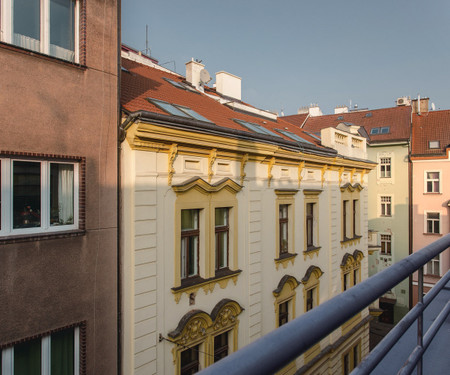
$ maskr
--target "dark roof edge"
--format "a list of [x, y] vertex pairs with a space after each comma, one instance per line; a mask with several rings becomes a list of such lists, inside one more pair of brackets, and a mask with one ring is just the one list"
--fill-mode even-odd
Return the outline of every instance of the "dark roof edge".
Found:
[[241, 130], [231, 128], [221, 127], [215, 124], [205, 122], [193, 119], [184, 119], [173, 116], [169, 116], [142, 110], [130, 113], [125, 111], [128, 115], [127, 119], [123, 122], [120, 128], [121, 134], [120, 142], [125, 139], [126, 130], [138, 119], [150, 121], [165, 126], [174, 126], [178, 128], [187, 129], [191, 131], [202, 132], [206, 132], [219, 135], [227, 134], [236, 138], [248, 140], [258, 140], [275, 145], [282, 146], [298, 151], [332, 157], [338, 155], [336, 150], [328, 148], [320, 148], [314, 145], [304, 144], [298, 144], [297, 142], [291, 141], [285, 139], [263, 134], [251, 133]]

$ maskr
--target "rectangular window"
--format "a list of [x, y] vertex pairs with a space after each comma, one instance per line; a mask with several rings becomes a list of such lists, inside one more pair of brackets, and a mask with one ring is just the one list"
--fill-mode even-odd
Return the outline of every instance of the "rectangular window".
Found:
[[228, 340], [229, 332], [226, 332], [214, 337], [214, 362], [216, 362], [225, 357], [228, 355], [229, 348], [228, 345]]
[[4, 349], [0, 354], [1, 360], [0, 374], [5, 375], [17, 375], [21, 374], [34, 375], [41, 375], [41, 370], [46, 369], [45, 373], [49, 375], [76, 375], [80, 373], [79, 358], [79, 327], [76, 327], [55, 332], [50, 335], [23, 342], [9, 348]]
[[440, 232], [440, 213], [438, 212], [428, 212], [426, 215], [426, 233], [435, 234], [439, 234]]
[[389, 196], [381, 196], [381, 216], [391, 216], [391, 197]]
[[309, 311], [313, 309], [315, 304], [314, 299], [315, 288], [310, 288], [312, 289], [307, 290], [306, 295], [306, 311]]
[[348, 211], [348, 200], [344, 200], [343, 203], [343, 223], [342, 221], [343, 229], [343, 238], [344, 242], [347, 238], [348, 239], [347, 233], [347, 229]]
[[440, 276], [440, 255], [438, 255], [435, 257], [427, 263], [426, 269], [425, 273], [429, 275]]
[[391, 255], [391, 235], [383, 235], [382, 233], [381, 238], [381, 254], [390, 255]]
[[280, 255], [288, 253], [289, 248], [288, 245], [288, 226], [289, 222], [288, 217], [288, 209], [289, 205], [285, 204], [280, 204], [279, 207], [279, 225], [280, 247]]
[[37, 161], [5, 159], [0, 159], [1, 182], [0, 197], [11, 197], [10, 201], [2, 198], [0, 207], [1, 213], [0, 235], [26, 234], [78, 229], [78, 163], [67, 163], [47, 161]]
[[181, 278], [184, 279], [199, 275], [199, 210], [197, 209], [188, 209], [186, 210], [181, 210]]
[[343, 373], [344, 375], [348, 375], [359, 365], [360, 361], [360, 343], [359, 343], [351, 347], [349, 351], [345, 353], [342, 357], [342, 361]]
[[343, 291], [345, 291], [349, 289], [351, 285], [350, 284], [350, 275], [349, 273], [345, 273], [343, 276]]
[[289, 321], [289, 302], [291, 301], [287, 301], [280, 304], [279, 303], [278, 318], [278, 327], [279, 327], [285, 324]]
[[77, 45], [78, 47], [79, 1], [75, 0], [3, 0], [1, 3], [2, 25], [2, 41], [8, 43], [30, 50], [49, 55], [69, 61], [77, 63], [78, 57]]
[[426, 172], [426, 192], [429, 193], [439, 193], [440, 191], [440, 172]]
[[314, 203], [307, 203], [306, 206], [306, 222], [307, 248], [315, 247], [314, 246]]
[[380, 158], [380, 177], [383, 178], [390, 178], [391, 176], [391, 159], [390, 157]]
[[357, 235], [357, 216], [358, 200], [353, 200], [352, 211], [352, 221], [353, 237], [355, 238]]
[[220, 269], [228, 267], [229, 259], [229, 208], [215, 208], [215, 242], [216, 254], [215, 252], [216, 260], [216, 271]]
[[356, 285], [359, 281], [359, 267], [358, 269], [354, 269], [353, 272], [353, 285]]
[[199, 356], [200, 344], [188, 349], [181, 352], [181, 362], [180, 375], [189, 375], [197, 373], [199, 370]]
[[428, 148], [431, 149], [439, 149], [440, 147], [440, 142], [437, 140], [433, 141], [429, 141], [428, 144]]

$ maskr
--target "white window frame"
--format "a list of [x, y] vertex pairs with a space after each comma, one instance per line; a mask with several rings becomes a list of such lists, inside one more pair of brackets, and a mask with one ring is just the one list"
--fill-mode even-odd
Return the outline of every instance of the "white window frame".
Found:
[[[13, 40], [13, 6], [14, 0], [0, 0], [0, 6], [1, 18], [0, 23], [1, 27], [0, 40], [6, 43], [14, 45]], [[40, 0], [40, 50], [39, 52], [51, 56], [50, 53], [50, 0]], [[80, 18], [80, 0], [76, 0], [75, 3], [74, 46], [74, 62], [79, 64]], [[23, 48], [20, 45], [16, 47]]]
[[[393, 158], [385, 156], [387, 157], [380, 157], [380, 178], [391, 178], [392, 176], [392, 159]], [[389, 166], [389, 176], [386, 176], [386, 167], [385, 170], [385, 174], [383, 177], [381, 167], [384, 166]], [[383, 159], [389, 159], [389, 163], [382, 163]]]
[[[380, 183], [390, 183], [390, 184], [394, 183], [394, 170], [395, 158], [395, 154], [390, 152], [378, 152], [377, 155], [377, 164], [378, 162], [377, 171], [377, 182]], [[390, 161], [390, 177], [382, 177], [381, 172], [381, 160], [389, 157]]]
[[[425, 272], [423, 272], [427, 275], [439, 276], [440, 277], [442, 275], [441, 270], [441, 261], [440, 254], [434, 258], [431, 259], [425, 266]], [[434, 263], [437, 263], [438, 271], [438, 275], [432, 272], [433, 271], [432, 269], [436, 267], [436, 264]], [[431, 272], [429, 272], [429, 265], [431, 264]], [[439, 259], [434, 259], [437, 258]]]
[[[428, 170], [424, 171], [424, 193], [427, 194], [437, 194], [442, 192], [442, 171], [440, 170]], [[439, 179], [438, 177], [439, 187], [439, 191], [428, 191], [427, 187], [427, 183], [431, 181], [432, 182], [436, 181], [436, 179], [428, 179], [427, 174], [430, 173], [439, 173]]]
[[[41, 375], [51, 375], [51, 334], [41, 337]], [[2, 357], [2, 366], [0, 369], [0, 375], [14, 375], [14, 346], [3, 349], [0, 353]], [[79, 327], [74, 327], [74, 375], [80, 375], [80, 360], [79, 362], [80, 354], [80, 331]]]
[[[378, 216], [385, 218], [387, 217], [388, 218], [393, 216], [393, 196], [391, 195], [379, 195], [379, 214]], [[390, 205], [390, 215], [384, 214], [383, 213], [382, 207], [383, 205], [388, 206], [386, 205]], [[383, 202], [383, 198], [388, 198], [391, 200], [388, 202]], [[386, 208], [388, 207], [385, 207], [385, 211], [386, 213]]]
[[[17, 158], [0, 158], [1, 180], [0, 192], [1, 212], [1, 218], [0, 237], [5, 236], [24, 235], [59, 232], [78, 229], [79, 217], [79, 163], [71, 161], [55, 160], [41, 160]], [[40, 163], [41, 167], [41, 184], [40, 188], [41, 196], [41, 227], [13, 229], [13, 161], [33, 162]], [[50, 164], [69, 164], [74, 166], [74, 213], [73, 224], [50, 226], [50, 188], [49, 184], [50, 178]]]
[[[424, 233], [427, 234], [442, 234], [442, 223], [441, 219], [442, 215], [440, 211], [430, 211], [426, 210], [428, 211], [424, 211]], [[439, 222], [439, 231], [438, 233], [434, 232], [428, 232], [428, 221], [430, 220], [434, 222], [437, 221]], [[436, 219], [428, 219], [428, 214], [438, 214], [440, 218]]]
[[[393, 250], [393, 237], [391, 233], [381, 233], [380, 236], [380, 254], [384, 256], [392, 256]], [[382, 249], [382, 236], [390, 236], [389, 241], [386, 241], [386, 243], [389, 242], [390, 244], [390, 252], [383, 252]]]

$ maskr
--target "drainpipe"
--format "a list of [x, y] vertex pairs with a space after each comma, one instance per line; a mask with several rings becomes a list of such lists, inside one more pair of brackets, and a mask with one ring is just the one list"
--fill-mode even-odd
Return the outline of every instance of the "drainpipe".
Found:
[[[410, 125], [410, 131], [408, 149], [408, 185], [409, 189], [408, 206], [408, 216], [409, 214], [408, 223], [408, 227], [409, 231], [408, 235], [409, 245], [409, 255], [411, 255], [413, 251], [413, 188], [412, 184], [413, 178], [413, 167], [411, 158], [412, 150], [412, 134], [413, 112], [413, 106], [411, 106]], [[412, 273], [409, 276], [409, 309], [413, 308], [413, 302]], [[420, 95], [419, 97], [418, 105], [420, 106]]]
[[121, 282], [122, 278], [121, 257], [121, 218], [121, 139], [121, 133], [120, 129], [121, 121], [121, 0], [117, 0], [117, 5], [117, 84], [117, 172], [116, 192], [117, 194], [116, 204], [117, 230], [116, 234], [117, 242], [116, 246], [117, 248], [117, 276], [117, 329], [117, 374], [122, 375], [122, 291]]

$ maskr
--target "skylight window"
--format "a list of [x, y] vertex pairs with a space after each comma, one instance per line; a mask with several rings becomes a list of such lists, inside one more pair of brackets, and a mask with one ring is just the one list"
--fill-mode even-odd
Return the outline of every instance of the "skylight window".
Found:
[[438, 149], [440, 148], [440, 144], [438, 140], [433, 140], [435, 141], [429, 141], [428, 148], [431, 149]]
[[379, 134], [379, 130], [381, 129], [377, 128], [372, 128], [370, 132], [371, 135], [378, 134]]
[[179, 116], [185, 118], [198, 120], [211, 123], [211, 121], [207, 119], [190, 108], [184, 106], [173, 104], [163, 101], [156, 99], [151, 98], [147, 98], [148, 101], [154, 104], [168, 113], [172, 115]]
[[339, 116], [338, 115], [337, 120], [342, 120], [345, 118], [343, 116]]
[[304, 139], [298, 135], [294, 133], [285, 130], [281, 130], [277, 129], [279, 132], [295, 141], [305, 143], [312, 144], [312, 143]]
[[203, 116], [199, 114], [193, 110], [191, 108], [178, 105], [176, 105], [176, 109], [177, 108], [184, 112], [193, 118], [198, 120], [208, 122], [212, 122]]
[[244, 120], [234, 119], [234, 121], [252, 131], [256, 133], [279, 137], [281, 136], [257, 124], [245, 121]]
[[388, 134], [390, 131], [390, 127], [388, 126], [384, 127], [382, 127], [372, 128], [370, 132], [371, 135], [382, 134]]
[[366, 116], [364, 117], [369, 118], [373, 116], [372, 112], [369, 112], [364, 115]]
[[162, 78], [171, 84], [175, 87], [181, 89], [193, 92], [199, 94], [199, 92], [192, 87], [186, 84], [181, 82], [175, 81], [169, 78], [164, 77]]
[[308, 132], [306, 132], [308, 135], [316, 139], [316, 140], [321, 141], [321, 138], [318, 136]]

